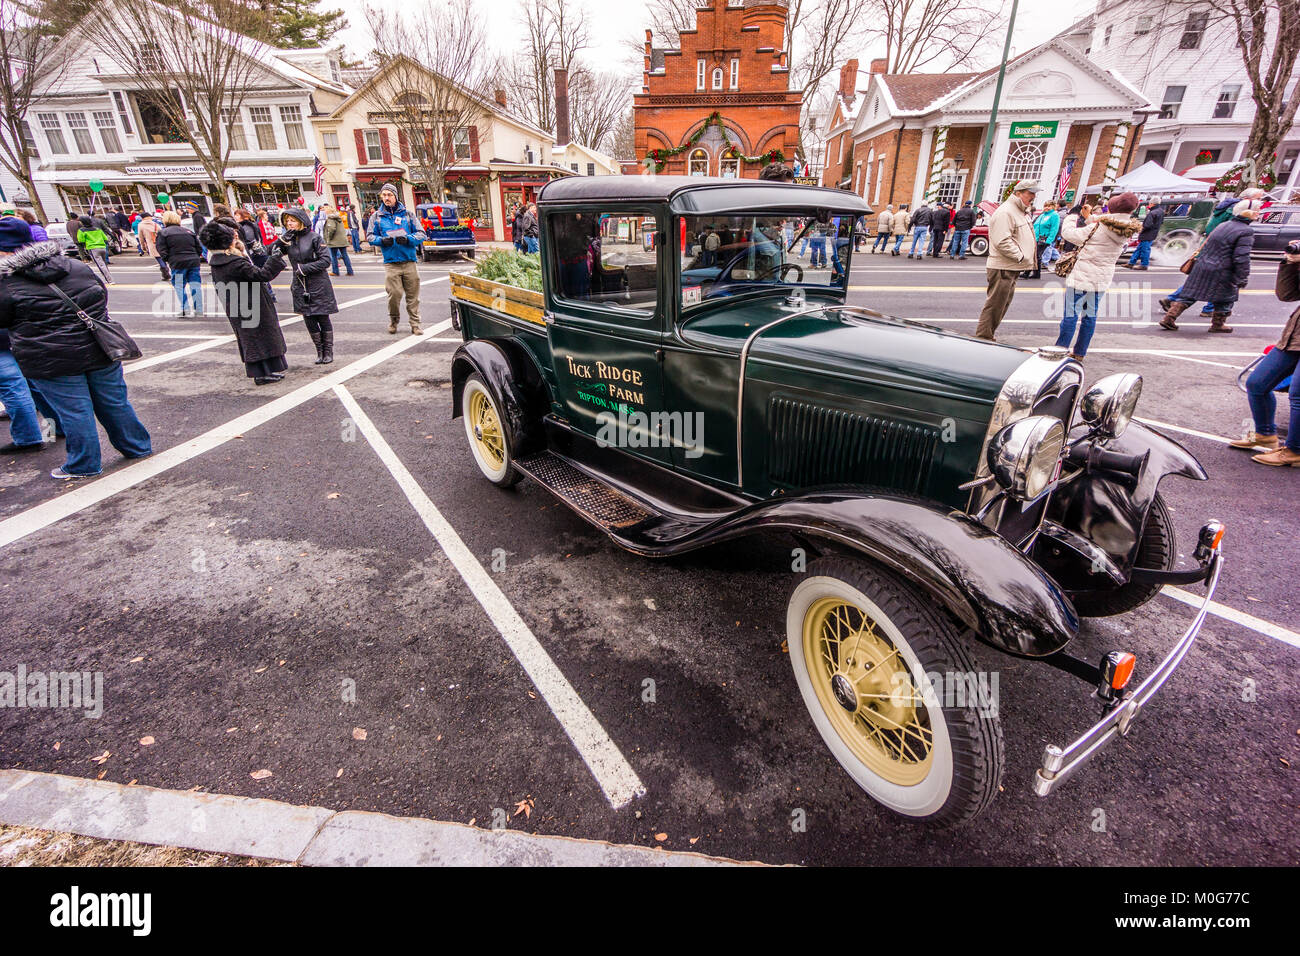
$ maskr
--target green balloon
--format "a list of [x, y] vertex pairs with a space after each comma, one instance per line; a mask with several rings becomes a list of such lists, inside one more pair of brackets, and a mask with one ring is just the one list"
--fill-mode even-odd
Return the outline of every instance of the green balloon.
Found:
[[96, 193], [101, 192], [104, 188], [104, 182], [97, 180], [91, 180], [89, 183], [89, 187], [91, 191]]
[[315, 206], [314, 204], [309, 204], [307, 208], [308, 208], [309, 211], [314, 211], [316, 207]]
[[169, 202], [171, 197], [165, 192], [159, 192], [156, 197], [159, 203], [166, 204]]

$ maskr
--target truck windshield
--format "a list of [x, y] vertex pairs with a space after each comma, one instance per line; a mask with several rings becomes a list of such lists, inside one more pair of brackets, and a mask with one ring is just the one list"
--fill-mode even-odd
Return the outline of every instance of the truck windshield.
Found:
[[845, 288], [852, 241], [853, 216], [829, 216], [820, 221], [811, 210], [806, 216], [774, 216], [744, 215], [680, 217], [679, 224], [681, 292], [683, 309], [711, 300], [765, 287]]

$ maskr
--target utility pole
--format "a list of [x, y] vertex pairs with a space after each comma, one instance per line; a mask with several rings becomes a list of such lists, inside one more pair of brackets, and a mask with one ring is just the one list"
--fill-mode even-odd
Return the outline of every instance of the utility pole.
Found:
[[1003, 87], [1018, 5], [1018, 0], [1013, 0], [1001, 63], [999, 69], [994, 98], [986, 134], [975, 191], [973, 196], [977, 205], [982, 199], [996, 128], [999, 104]]

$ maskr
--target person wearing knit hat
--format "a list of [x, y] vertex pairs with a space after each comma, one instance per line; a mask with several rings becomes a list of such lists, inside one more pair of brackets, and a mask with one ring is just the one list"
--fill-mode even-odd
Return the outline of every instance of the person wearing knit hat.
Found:
[[211, 220], [204, 226], [200, 238], [209, 251], [209, 264], [215, 289], [234, 332], [247, 375], [259, 386], [281, 381], [288, 367], [285, 358], [287, 349], [280, 326], [275, 301], [270, 292], [270, 282], [287, 266], [279, 242], [271, 245], [268, 258], [260, 265], [253, 262], [243, 241], [235, 230], [219, 220]]
[[1181, 289], [1171, 298], [1159, 325], [1165, 331], [1178, 331], [1177, 318], [1196, 301], [1212, 303], [1210, 333], [1230, 333], [1234, 330], [1226, 324], [1240, 291], [1248, 284], [1255, 233], [1252, 224], [1262, 208], [1261, 199], [1243, 199], [1234, 205], [1232, 218], [1215, 228], [1197, 253], [1191, 270]]
[[[1060, 221], [1061, 237], [1073, 246], [1074, 255], [1073, 264], [1065, 278], [1064, 309], [1056, 346], [1071, 349], [1071, 357], [1081, 361], [1087, 353], [1101, 310], [1102, 300], [1113, 279], [1119, 256], [1130, 240], [1141, 229], [1141, 223], [1130, 214], [1138, 206], [1138, 197], [1132, 193], [1124, 193], [1111, 200], [1110, 212], [1090, 217], [1082, 224], [1076, 216], [1068, 216]], [[1076, 326], [1079, 334], [1075, 340]]]
[[367, 238], [371, 245], [380, 249], [385, 267], [389, 322], [388, 330], [391, 335], [397, 332], [402, 301], [404, 296], [411, 334], [421, 335], [419, 304], [420, 281], [416, 262], [418, 245], [426, 236], [419, 222], [407, 210], [401, 201], [399, 188], [391, 183], [385, 183], [380, 189], [380, 205], [369, 221]]
[[7, 252], [13, 252], [31, 243], [33, 239], [31, 226], [24, 219], [12, 216], [6, 216], [0, 219], [0, 251]]

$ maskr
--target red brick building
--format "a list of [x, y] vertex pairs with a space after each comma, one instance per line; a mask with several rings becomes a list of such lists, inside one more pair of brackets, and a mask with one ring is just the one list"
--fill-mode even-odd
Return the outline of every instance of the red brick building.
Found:
[[793, 160], [797, 142], [802, 93], [789, 90], [789, 70], [784, 48], [787, 0], [703, 0], [696, 12], [696, 29], [680, 33], [680, 49], [653, 48], [650, 31], [646, 31], [643, 91], [634, 96], [635, 148], [642, 170], [670, 174], [756, 178], [763, 166], [775, 157]]
[[1075, 202], [1089, 186], [1111, 181], [1128, 168], [1141, 137], [1141, 127], [1149, 107], [1145, 95], [1121, 75], [1097, 66], [1068, 44], [1055, 38], [1012, 59], [1008, 65], [982, 196], [973, 196], [997, 79], [997, 67], [980, 73], [887, 74], [882, 61], [875, 61], [864, 75], [851, 60], [842, 71], [837, 105], [830, 124], [823, 184], [852, 190], [876, 208], [943, 199], [947, 203], [1000, 198], [1009, 185], [1020, 179], [1036, 179], [1045, 188], [1038, 201], [1059, 196]]

